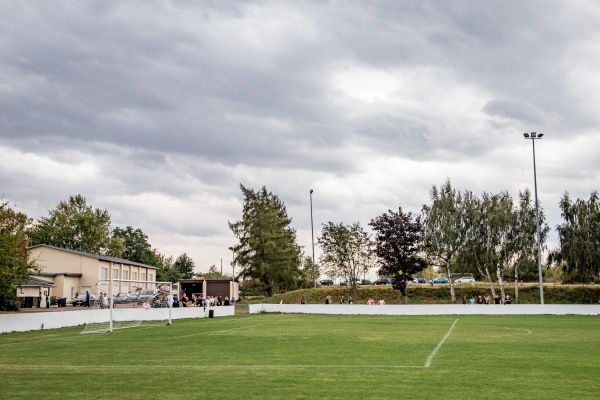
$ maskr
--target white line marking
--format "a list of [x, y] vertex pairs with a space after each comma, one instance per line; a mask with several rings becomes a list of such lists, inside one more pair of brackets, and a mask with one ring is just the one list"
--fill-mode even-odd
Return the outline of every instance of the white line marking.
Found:
[[437, 352], [441, 347], [445, 341], [449, 336], [454, 328], [456, 324], [456, 323], [460, 320], [456, 319], [446, 334], [429, 356], [426, 361], [424, 368], [429, 368], [433, 359], [435, 356]]
[[179, 336], [169, 338], [165, 338], [166, 340], [183, 338], [186, 337], [191, 337], [204, 335], [208, 335], [235, 330], [250, 328], [267, 325], [276, 324], [281, 322], [274, 322], [272, 323], [259, 324], [255, 325], [238, 327], [225, 329], [216, 331], [204, 332], [194, 334]]

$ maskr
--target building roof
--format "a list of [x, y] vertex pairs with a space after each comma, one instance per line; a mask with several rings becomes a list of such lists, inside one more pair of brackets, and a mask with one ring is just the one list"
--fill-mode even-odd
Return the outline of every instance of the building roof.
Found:
[[115, 257], [95, 254], [85, 252], [81, 251], [62, 248], [51, 245], [43, 244], [32, 246], [27, 248], [28, 250], [33, 249], [40, 247], [45, 247], [67, 252], [70, 253], [92, 258], [102, 261], [124, 264], [135, 266], [143, 267], [153, 269], [157, 269], [157, 267], [127, 260]]
[[21, 287], [55, 287], [55, 285], [51, 282], [33, 277], [29, 276], [27, 281], [24, 283], [19, 286]]

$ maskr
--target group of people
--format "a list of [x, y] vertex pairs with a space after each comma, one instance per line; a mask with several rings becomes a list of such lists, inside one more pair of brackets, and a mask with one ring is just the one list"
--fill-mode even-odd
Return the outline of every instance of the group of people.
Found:
[[[465, 294], [462, 299], [463, 304], [492, 304], [492, 300], [489, 295], [483, 296], [479, 295], [476, 300], [472, 295], [469, 300]], [[506, 294], [503, 303], [499, 295], [496, 294], [493, 300], [493, 304], [512, 304], [512, 300], [510, 296]]]
[[43, 293], [43, 295], [41, 291], [39, 292], [38, 301], [38, 307], [40, 308], [47, 307], [45, 308], [50, 308], [51, 298], [45, 290]]
[[216, 296], [208, 296], [204, 297], [193, 294], [190, 300], [184, 292], [180, 302], [179, 300], [174, 301], [173, 307], [209, 307], [214, 306], [235, 305], [235, 299], [231, 298], [231, 300], [227, 295], [223, 298], [220, 294]]
[[[354, 300], [350, 295], [347, 300], [345, 300], [343, 295], [341, 295], [339, 300], [339, 304], [350, 304], [348, 305], [354, 304]], [[374, 298], [369, 298], [367, 302], [368, 305], [385, 305], [386, 303], [382, 296], [379, 301], [377, 303], [372, 299]], [[325, 304], [332, 304], [332, 297], [333, 296], [329, 295], [325, 297]], [[305, 296], [301, 296], [300, 304], [308, 304], [308, 302]]]

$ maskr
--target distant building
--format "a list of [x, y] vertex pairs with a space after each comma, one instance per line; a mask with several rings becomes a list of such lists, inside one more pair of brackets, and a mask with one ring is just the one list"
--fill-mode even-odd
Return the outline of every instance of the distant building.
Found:
[[230, 279], [205, 279], [201, 277], [200, 278], [183, 280], [178, 280], [178, 295], [181, 297], [185, 293], [188, 298], [190, 298], [194, 295], [203, 297], [210, 296], [216, 296], [220, 295], [224, 298], [227, 297], [231, 299], [239, 300], [239, 283]]
[[[17, 296], [21, 298], [23, 307], [37, 306], [37, 295], [45, 291], [52, 297], [71, 299], [87, 291], [91, 294], [96, 294], [107, 291], [108, 283], [98, 284], [103, 280], [114, 279], [148, 281], [156, 281], [156, 267], [113, 257], [94, 254], [41, 244], [27, 248], [29, 261], [40, 267], [41, 272], [30, 271], [30, 286], [24, 286], [17, 290]], [[113, 293], [134, 291], [136, 287], [146, 287], [146, 284], [136, 284], [132, 282], [119, 282], [117, 286], [113, 288]]]

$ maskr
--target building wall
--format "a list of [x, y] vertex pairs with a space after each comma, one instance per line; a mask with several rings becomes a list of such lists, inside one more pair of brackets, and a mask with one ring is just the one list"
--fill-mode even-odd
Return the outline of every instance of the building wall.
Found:
[[[37, 246], [29, 250], [29, 260], [36, 263], [41, 269], [43, 273], [49, 273], [58, 274], [54, 276], [44, 276], [44, 279], [52, 281], [55, 286], [51, 290], [51, 296], [63, 297], [70, 299], [77, 293], [81, 294], [88, 290], [93, 294], [97, 294], [108, 291], [108, 282], [99, 285], [100, 279], [110, 279], [112, 272], [116, 271], [116, 279], [123, 279], [123, 271], [127, 271], [128, 279], [133, 279], [132, 275], [135, 271], [137, 280], [146, 280], [150, 277], [156, 281], [156, 269], [147, 267], [136, 266], [124, 263], [115, 263], [46, 246]], [[118, 287], [114, 288], [113, 293], [132, 291], [134, 287], [141, 286], [129, 283], [119, 283]], [[81, 277], [70, 276], [67, 274], [81, 274]]]

